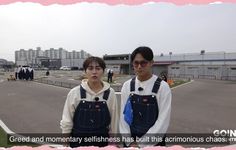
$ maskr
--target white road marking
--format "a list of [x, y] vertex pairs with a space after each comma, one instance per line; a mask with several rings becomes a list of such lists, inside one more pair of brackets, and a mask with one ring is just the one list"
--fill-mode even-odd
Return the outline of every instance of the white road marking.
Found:
[[191, 80], [191, 81], [177, 86], [170, 89], [173, 89], [186, 85], [191, 83], [195, 81], [193, 80]]
[[16, 134], [8, 128], [5, 124], [4, 121], [3, 123], [1, 119], [0, 121], [0, 125], [3, 130], [8, 134]]

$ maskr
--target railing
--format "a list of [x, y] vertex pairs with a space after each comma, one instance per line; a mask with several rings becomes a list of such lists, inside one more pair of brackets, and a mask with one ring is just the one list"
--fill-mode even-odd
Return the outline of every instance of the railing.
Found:
[[168, 78], [173, 78], [177, 76], [174, 74], [168, 74]]
[[[34, 80], [36, 82], [47, 84], [61, 87], [68, 88], [72, 89], [73, 88], [79, 85], [77, 82], [77, 84], [75, 83], [64, 82], [58, 81], [54, 81], [42, 78], [39, 78]], [[112, 84], [111, 86], [115, 91], [116, 92], [120, 92], [121, 90], [122, 85], [120, 85]]]
[[48, 84], [51, 85], [58, 86], [66, 88], [71, 88], [69, 89], [73, 88], [79, 84], [73, 83], [64, 82], [56, 81], [49, 80], [47, 79], [40, 78], [38, 79], [33, 80], [40, 83]]
[[222, 76], [219, 78], [218, 79], [216, 75], [199, 75], [196, 77], [195, 78], [193, 74], [178, 74], [180, 75], [172, 74], [168, 74], [168, 79], [179, 78], [187, 78], [192, 79], [196, 78], [203, 79], [212, 79], [217, 80], [215, 79], [226, 80], [234, 81], [236, 80], [236, 76]]
[[216, 76], [214, 75], [198, 75], [198, 78], [203, 79], [216, 79]]
[[176, 79], [189, 80], [194, 78], [194, 75], [190, 74], [181, 74], [177, 75], [175, 74], [168, 74], [168, 79]]
[[236, 76], [223, 76], [222, 75], [221, 80], [232, 80], [230, 81], [236, 80]]
[[193, 74], [179, 74], [179, 77], [188, 78], [192, 78], [193, 80], [194, 76]]

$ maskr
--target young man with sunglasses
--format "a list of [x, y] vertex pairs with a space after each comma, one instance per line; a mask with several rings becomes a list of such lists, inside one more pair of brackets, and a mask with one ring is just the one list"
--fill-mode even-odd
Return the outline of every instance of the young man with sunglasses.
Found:
[[[160, 78], [153, 74], [152, 73], [153, 58], [153, 54], [152, 50], [148, 47], [137, 47], [131, 55], [131, 61], [136, 75], [137, 76], [129, 80], [124, 83], [121, 92], [121, 110], [119, 127], [123, 140], [125, 146], [135, 147], [154, 146], [165, 146], [165, 134], [168, 128], [170, 120], [171, 104], [171, 91], [168, 84]], [[159, 140], [153, 140], [154, 138]]]

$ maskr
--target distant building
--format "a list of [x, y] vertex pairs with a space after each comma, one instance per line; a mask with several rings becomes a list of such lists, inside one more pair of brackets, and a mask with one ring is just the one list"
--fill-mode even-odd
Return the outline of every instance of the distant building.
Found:
[[0, 59], [0, 68], [4, 68], [2, 67], [7, 64], [7, 60], [3, 59]]
[[27, 65], [35, 67], [47, 67], [53, 69], [58, 69], [62, 66], [68, 66], [70, 67], [75, 66], [81, 68], [82, 68], [82, 64], [84, 60], [85, 59], [91, 55], [84, 51], [85, 50], [77, 51], [73, 50], [72, 52], [69, 52], [62, 48], [57, 49], [51, 48], [48, 50], [43, 51], [40, 47], [37, 47], [36, 50], [31, 49], [27, 50], [21, 49], [19, 51], [15, 51], [15, 61], [17, 66], [22, 65], [20, 66]]
[[[198, 78], [217, 79], [236, 80], [236, 53], [216, 52], [205, 52], [204, 50], [199, 53], [178, 54], [174, 54], [170, 53], [166, 55], [162, 54], [158, 56], [156, 54], [154, 57], [154, 62], [152, 70], [154, 74], [159, 75], [164, 72], [170, 77]], [[117, 72], [123, 74], [133, 74], [132, 64], [128, 62], [130, 62], [130, 54], [121, 54], [119, 55], [104, 55], [104, 59], [106, 63], [109, 68], [114, 68], [112, 67], [118, 68]]]
[[112, 69], [113, 71], [113, 72], [121, 74], [130, 74], [132, 73], [131, 66], [129, 62], [130, 62], [130, 54], [120, 54], [116, 55], [104, 55], [103, 58], [106, 64], [106, 68], [108, 69]]
[[[105, 61], [108, 69], [112, 69], [114, 72], [122, 74], [134, 74], [133, 67], [131, 63], [131, 54], [120, 54], [116, 55], [104, 55], [103, 58]], [[153, 73], [155, 74], [159, 74], [164, 71], [167, 72], [168, 65], [170, 65], [170, 62], [154, 62], [153, 67]]]
[[157, 60], [157, 62], [169, 62], [172, 64], [168, 66], [168, 73], [170, 77], [179, 77], [198, 78], [219, 79], [221, 79], [236, 80], [236, 53], [214, 52], [208, 52], [202, 51], [199, 53], [179, 54], [173, 55], [159, 56], [155, 56], [155, 60]]
[[7, 69], [13, 68], [14, 66], [14, 62], [5, 60], [6, 59], [1, 59], [0, 57], [0, 68]]

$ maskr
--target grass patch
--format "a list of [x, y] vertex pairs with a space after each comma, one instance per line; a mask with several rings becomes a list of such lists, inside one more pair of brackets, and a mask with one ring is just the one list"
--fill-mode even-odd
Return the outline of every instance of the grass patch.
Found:
[[6, 147], [6, 138], [7, 138], [5, 134], [4, 133], [4, 132], [0, 126], [0, 147]]
[[8, 141], [8, 137], [6, 132], [0, 127], [0, 147], [4, 147], [6, 148], [14, 146], [26, 146], [35, 147], [40, 146], [40, 144], [32, 143], [11, 143]]
[[173, 84], [169, 86], [171, 87], [169, 88], [172, 88], [185, 83], [190, 82], [189, 80], [184, 81], [186, 80], [174, 80]]

